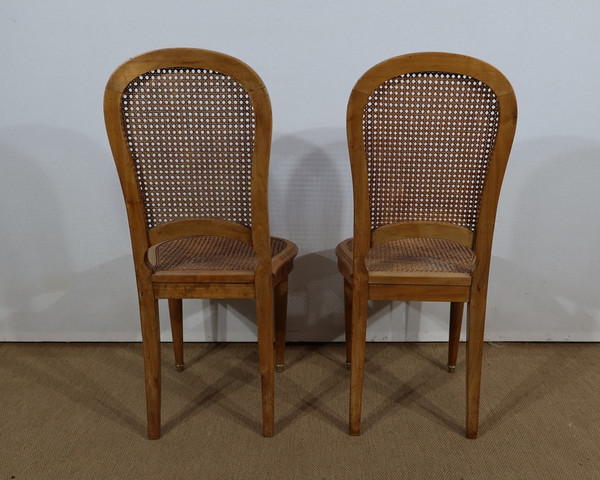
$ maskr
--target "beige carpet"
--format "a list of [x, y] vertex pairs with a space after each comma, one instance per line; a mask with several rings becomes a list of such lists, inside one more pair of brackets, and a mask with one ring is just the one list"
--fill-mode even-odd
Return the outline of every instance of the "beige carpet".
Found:
[[362, 436], [350, 437], [347, 433], [348, 372], [344, 365], [343, 344], [293, 344], [287, 347], [287, 371], [276, 375], [276, 436], [267, 440], [261, 436], [257, 353], [255, 344], [186, 344], [187, 370], [182, 373], [175, 372], [169, 343], [163, 347], [163, 437], [157, 441], [146, 440], [141, 346], [137, 344], [0, 344], [0, 479], [352, 479], [367, 478], [530, 479], [600, 479], [600, 344], [485, 344], [480, 437], [469, 441], [464, 436], [464, 345], [456, 375], [449, 375], [444, 369], [445, 344], [368, 344], [367, 355]]

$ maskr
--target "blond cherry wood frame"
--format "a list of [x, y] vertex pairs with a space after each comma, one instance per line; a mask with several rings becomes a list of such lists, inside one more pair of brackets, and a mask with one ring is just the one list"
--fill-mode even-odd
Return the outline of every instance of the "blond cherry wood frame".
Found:
[[[287, 254], [277, 262], [272, 262], [269, 230], [267, 186], [272, 124], [270, 100], [262, 80], [250, 67], [235, 58], [219, 53], [200, 49], [176, 48], [149, 52], [131, 59], [116, 69], [107, 83], [104, 99], [105, 122], [110, 145], [119, 175], [127, 209], [139, 299], [143, 343], [148, 425], [148, 438], [153, 439], [160, 438], [160, 396], [161, 380], [160, 357], [160, 336], [157, 300], [168, 297], [176, 360], [177, 365], [183, 365], [182, 298], [255, 298], [256, 308], [262, 400], [263, 434], [271, 437], [274, 433], [274, 337], [278, 365], [283, 365], [287, 298], [287, 279], [298, 249], [289, 241]], [[141, 75], [154, 70], [173, 67], [185, 67], [212, 70], [226, 75], [237, 81], [247, 93], [254, 109], [255, 131], [251, 178], [251, 228], [234, 222], [211, 218], [184, 219], [147, 228], [144, 203], [135, 172], [134, 161], [128, 147], [121, 109], [123, 92], [132, 81]], [[154, 272], [148, 257], [152, 255], [152, 247], [167, 240], [204, 235], [228, 237], [245, 242], [253, 248], [257, 258], [257, 266], [254, 272], [209, 271], [175, 272]]]
[[[383, 62], [368, 70], [357, 82], [350, 96], [347, 112], [347, 135], [353, 182], [354, 208], [353, 258], [351, 264], [342, 261], [338, 245], [339, 268], [344, 277], [346, 320], [347, 360], [350, 364], [351, 375], [349, 417], [350, 435], [358, 435], [360, 430], [368, 300], [433, 301], [451, 301], [448, 371], [453, 371], [456, 362], [464, 303], [468, 303], [467, 328], [466, 436], [475, 439], [478, 433], [479, 406], [483, 342], [488, 278], [494, 225], [500, 189], [512, 144], [516, 126], [517, 110], [515, 95], [509, 82], [496, 68], [475, 58], [446, 53], [420, 53], [396, 57]], [[387, 225], [371, 230], [367, 163], [363, 135], [363, 113], [368, 99], [377, 87], [391, 78], [416, 72], [441, 72], [465, 75], [481, 81], [490, 87], [497, 97], [499, 108], [499, 124], [494, 150], [491, 155], [480, 203], [480, 211], [474, 231], [456, 225], [436, 222], [405, 222]], [[389, 276], [367, 271], [365, 258], [372, 247], [403, 237], [426, 237], [450, 240], [473, 249], [476, 256], [476, 262], [470, 275], [447, 275], [431, 273], [419, 275], [397, 272]]]

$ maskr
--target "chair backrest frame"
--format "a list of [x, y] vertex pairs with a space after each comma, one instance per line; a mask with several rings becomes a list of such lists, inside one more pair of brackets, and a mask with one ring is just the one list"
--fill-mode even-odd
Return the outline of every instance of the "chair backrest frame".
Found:
[[[500, 190], [516, 128], [517, 112], [516, 98], [511, 84], [499, 70], [485, 62], [471, 57], [447, 53], [426, 52], [399, 56], [384, 61], [368, 70], [357, 82], [351, 93], [347, 110], [347, 135], [353, 182], [354, 204], [354, 278], [366, 281], [365, 257], [371, 247], [383, 242], [403, 237], [424, 237], [429, 236], [452, 240], [474, 249], [477, 257], [477, 262], [472, 281], [480, 288], [486, 288], [494, 226]], [[463, 75], [482, 82], [494, 92], [499, 108], [498, 125], [494, 147], [491, 153], [482, 190], [475, 231], [442, 222], [406, 222], [372, 229], [367, 163], [363, 126], [363, 116], [368, 99], [378, 87], [387, 81], [401, 75], [426, 72], [436, 72]]]
[[[231, 237], [245, 242], [252, 246], [258, 258], [258, 268], [262, 271], [270, 270], [271, 255], [268, 210], [268, 175], [272, 130], [272, 117], [270, 101], [266, 88], [259, 75], [247, 65], [234, 57], [208, 50], [189, 48], [171, 48], [148, 52], [130, 59], [117, 68], [110, 77], [105, 90], [104, 103], [105, 122], [110, 145], [119, 175], [127, 210], [135, 264], [138, 274], [138, 265], [144, 264], [147, 251], [152, 245], [183, 236], [214, 235]], [[123, 118], [123, 95], [129, 84], [139, 77], [153, 71], [170, 68], [205, 69], [231, 77], [245, 90], [252, 104], [254, 117], [254, 139], [251, 170], [251, 227], [230, 221], [211, 218], [192, 218], [163, 223], [148, 229], [143, 195], [136, 173], [134, 156], [128, 145], [126, 127]]]

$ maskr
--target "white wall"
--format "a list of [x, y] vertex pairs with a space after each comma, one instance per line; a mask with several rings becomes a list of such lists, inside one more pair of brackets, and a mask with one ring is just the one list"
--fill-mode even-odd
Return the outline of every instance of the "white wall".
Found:
[[[333, 251], [337, 242], [351, 235], [351, 187], [344, 133], [346, 100], [354, 83], [367, 68], [389, 57], [414, 51], [450, 51], [479, 57], [497, 66], [512, 80], [521, 108], [517, 135], [500, 201], [490, 282], [487, 340], [600, 340], [600, 221], [600, 137], [598, 81], [600, 77], [600, 3], [595, 0], [558, 1], [416, 0], [332, 0], [131, 1], [122, 0], [30, 2], [3, 0], [0, 9], [0, 93], [0, 340], [139, 340], [137, 305], [126, 218], [119, 185], [105, 135], [102, 112], [103, 87], [112, 70], [129, 57], [148, 50], [171, 46], [193, 46], [222, 51], [247, 61], [263, 78], [271, 95], [275, 120], [270, 189], [272, 233], [293, 239], [301, 249], [290, 281], [289, 340], [338, 340], [343, 338], [342, 288]], [[378, 340], [441, 340], [447, 338], [447, 305], [379, 302], [372, 305], [368, 338]], [[185, 301], [188, 340], [254, 340], [253, 303], [245, 301]], [[164, 339], [170, 338], [166, 321]]]

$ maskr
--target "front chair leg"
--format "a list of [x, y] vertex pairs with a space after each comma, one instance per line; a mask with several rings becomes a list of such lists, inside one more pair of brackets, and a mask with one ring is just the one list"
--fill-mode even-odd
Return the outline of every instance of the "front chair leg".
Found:
[[452, 302], [450, 311], [449, 334], [448, 357], [447, 370], [451, 373], [455, 373], [456, 369], [462, 322], [464, 302]]
[[348, 280], [344, 279], [344, 304], [345, 326], [346, 354], [346, 367], [350, 370], [352, 359], [352, 286]]
[[472, 298], [468, 305], [467, 320], [467, 370], [466, 399], [467, 406], [466, 433], [467, 438], [473, 439], [477, 438], [478, 432], [481, 378], [484, 333], [485, 313], [485, 299], [477, 298]]
[[285, 353], [286, 331], [288, 292], [288, 278], [286, 277], [274, 287], [274, 304], [275, 326], [275, 360], [277, 372], [283, 372], [285, 365]]
[[183, 337], [183, 324], [182, 303], [182, 299], [169, 299], [168, 301], [171, 327], [176, 369], [178, 372], [182, 372], [184, 368]]
[[261, 378], [262, 411], [263, 423], [263, 435], [271, 438], [274, 434], [274, 344], [273, 291], [270, 282], [270, 278], [268, 278], [269, 282], [257, 282], [256, 307], [259, 359]]
[[159, 439], [161, 434], [161, 379], [160, 330], [159, 323], [158, 302], [150, 295], [140, 295], [140, 307], [141, 327], [143, 346], [147, 415], [147, 432], [149, 440]]
[[349, 430], [350, 435], [356, 436], [360, 434], [363, 383], [364, 373], [364, 365], [366, 341], [367, 307], [367, 303], [366, 288], [359, 288], [356, 284], [352, 289], [352, 313], [351, 346], [350, 385]]

